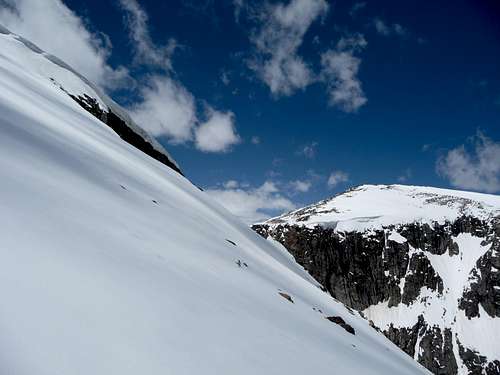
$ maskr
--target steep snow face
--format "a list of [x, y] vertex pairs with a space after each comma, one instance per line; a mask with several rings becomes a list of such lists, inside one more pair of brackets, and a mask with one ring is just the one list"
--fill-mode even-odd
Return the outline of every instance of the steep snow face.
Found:
[[103, 123], [83, 109], [47, 77], [52, 76], [67, 89], [93, 95], [92, 88], [69, 84], [72, 76], [45, 70], [53, 68], [42, 55], [20, 54], [27, 47], [13, 35], [4, 33], [0, 38], [0, 268], [0, 374], [218, 374], [282, 374], [327, 373], [360, 374], [413, 374], [427, 372], [369, 326], [367, 322], [319, 289], [317, 283], [285, 253], [281, 245], [264, 240], [240, 223], [182, 176], [124, 142]]
[[291, 225], [295, 224], [312, 228], [317, 225], [335, 228], [338, 232], [347, 231], [362, 231], [372, 229], [379, 229], [386, 226], [417, 222], [426, 223], [442, 223], [455, 220], [461, 216], [472, 216], [485, 220], [500, 214], [500, 196], [427, 187], [396, 185], [363, 185], [332, 198], [269, 220], [265, 224], [272, 225]]
[[285, 246], [296, 258], [332, 295], [348, 305], [363, 312], [364, 316], [411, 356], [436, 374], [500, 374], [500, 347], [497, 343], [500, 332], [500, 196], [432, 188], [396, 185], [365, 185], [319, 203], [255, 225], [254, 229], [264, 237], [276, 240]]
[[33, 43], [11, 32], [0, 24], [0, 49], [4, 58], [9, 60], [24, 69], [36, 75], [36, 79], [44, 81], [48, 80], [53, 84], [72, 97], [81, 101], [86, 104], [95, 104], [93, 103], [87, 103], [88, 99], [94, 101], [98, 111], [102, 112], [105, 117], [110, 111], [122, 121], [125, 127], [145, 141], [154, 150], [165, 157], [174, 169], [180, 172], [179, 166], [167, 151], [152, 137], [132, 120], [126, 111], [105, 94], [98, 86], [88, 80], [64, 62], [55, 56], [46, 53]]

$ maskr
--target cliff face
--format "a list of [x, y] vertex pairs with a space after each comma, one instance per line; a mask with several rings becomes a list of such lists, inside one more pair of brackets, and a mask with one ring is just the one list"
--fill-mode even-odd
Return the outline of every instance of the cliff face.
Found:
[[[343, 213], [341, 196], [261, 224], [254, 225], [253, 229], [266, 238], [271, 237], [283, 244], [297, 260], [335, 297], [349, 306], [362, 312], [375, 328], [380, 330], [399, 347], [435, 374], [500, 374], [500, 347], [495, 336], [500, 332], [500, 225], [500, 216], [484, 215], [485, 211], [496, 213], [496, 209], [490, 210], [481, 202], [481, 209], [475, 212], [462, 205], [456, 216], [451, 215], [445, 220], [433, 221], [418, 214], [413, 221], [391, 215], [390, 223], [371, 225], [364, 215], [361, 226], [358, 216], [346, 220], [359, 222], [354, 225], [341, 220], [310, 224], [320, 215], [333, 215], [339, 218]], [[352, 200], [352, 211], [363, 210], [356, 203], [356, 197], [369, 191], [362, 189], [347, 193]], [[380, 216], [369, 216], [375, 220], [380, 221]], [[383, 200], [378, 200], [379, 204], [383, 212]], [[453, 205], [447, 197], [447, 208]], [[354, 230], [338, 230], [343, 226]], [[335, 199], [341, 201], [335, 207]]]

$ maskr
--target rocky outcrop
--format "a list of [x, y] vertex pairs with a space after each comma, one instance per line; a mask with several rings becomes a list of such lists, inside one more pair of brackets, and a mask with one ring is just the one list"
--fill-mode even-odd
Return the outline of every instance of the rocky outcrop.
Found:
[[[415, 223], [385, 227], [378, 230], [339, 232], [334, 227], [322, 226], [309, 227], [298, 225], [267, 223], [254, 225], [253, 229], [265, 238], [271, 237], [283, 244], [301, 265], [336, 298], [350, 307], [364, 312], [369, 320], [372, 313], [380, 320], [373, 323], [393, 342], [433, 373], [447, 375], [461, 373], [478, 374], [482, 371], [488, 374], [499, 374], [500, 348], [497, 358], [487, 357], [459, 341], [457, 317], [463, 316], [464, 320], [479, 319], [479, 314], [487, 314], [488, 318], [500, 316], [500, 264], [500, 220], [488, 221], [469, 216], [462, 216], [451, 222], [429, 224]], [[477, 249], [461, 250], [457, 238], [464, 234], [471, 235], [467, 238], [478, 239], [484, 252], [464, 275], [467, 287], [462, 291], [455, 291], [461, 286], [447, 285], [441, 268], [436, 269], [435, 260], [460, 262], [468, 257], [464, 251], [478, 251]], [[387, 324], [385, 316], [380, 317], [373, 311], [399, 312], [398, 318]], [[435, 318], [430, 315], [440, 301], [439, 316]], [[464, 272], [465, 263], [456, 270], [450, 265], [450, 272]], [[460, 293], [458, 302], [452, 293]], [[420, 308], [421, 314], [413, 316]]]
[[481, 257], [477, 263], [477, 269], [474, 270], [471, 276], [473, 279], [470, 286], [464, 293], [460, 301], [460, 308], [466, 311], [468, 317], [479, 317], [479, 306], [481, 305], [485, 312], [491, 316], [500, 317], [500, 236], [500, 219], [492, 222], [492, 230], [485, 242], [491, 243], [491, 250]]
[[353, 327], [345, 322], [343, 318], [339, 316], [327, 316], [326, 319], [340, 326], [344, 329], [349, 333], [353, 335], [355, 335], [355, 331]]
[[163, 164], [171, 168], [182, 175], [181, 171], [175, 162], [174, 162], [164, 153], [155, 148], [151, 142], [140, 134], [136, 132], [119, 116], [110, 109], [107, 112], [101, 109], [96, 99], [86, 95], [77, 96], [69, 94], [69, 96], [79, 104], [83, 108], [107, 125], [125, 141]]

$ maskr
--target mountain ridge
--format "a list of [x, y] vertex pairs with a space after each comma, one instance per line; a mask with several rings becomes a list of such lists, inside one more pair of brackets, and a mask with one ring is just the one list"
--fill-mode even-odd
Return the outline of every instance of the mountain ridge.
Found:
[[[464, 215], [471, 214], [485, 219], [492, 215], [500, 214], [500, 197], [496, 195], [440, 188], [394, 184], [390, 185], [371, 185], [365, 184], [350, 189], [335, 196], [265, 221], [257, 224], [301, 224], [311, 227], [318, 225], [332, 226], [332, 223], [338, 223], [353, 224], [353, 229], [366, 229], [370, 227], [376, 228], [393, 223], [410, 222], [417, 220], [424, 222], [440, 221], [440, 223]], [[349, 226], [343, 228], [339, 226], [338, 231], [349, 230]], [[377, 220], [378, 217], [384, 217], [383, 221]], [[435, 209], [430, 213], [428, 209]], [[359, 225], [355, 225], [356, 220]]]
[[372, 324], [412, 357], [436, 374], [473, 374], [477, 373], [498, 374], [500, 370], [500, 351], [495, 343], [500, 329], [500, 196], [433, 188], [398, 185], [363, 185], [331, 198], [252, 226], [263, 237], [277, 240], [336, 298], [362, 313]]

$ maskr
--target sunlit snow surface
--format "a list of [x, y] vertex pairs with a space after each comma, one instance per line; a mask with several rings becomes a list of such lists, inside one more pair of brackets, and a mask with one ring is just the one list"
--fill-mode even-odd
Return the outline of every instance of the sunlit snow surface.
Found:
[[361, 231], [414, 222], [427, 223], [453, 221], [461, 215], [471, 215], [481, 219], [488, 219], [496, 215], [500, 215], [500, 196], [428, 187], [396, 185], [363, 185], [335, 197], [267, 221], [269, 225], [277, 224], [303, 225], [311, 228], [317, 225], [333, 227], [338, 231]]
[[[426, 371], [361, 319], [319, 289], [314, 281], [277, 245], [264, 240], [234, 218], [183, 177], [125, 143], [107, 127], [85, 111], [38, 70], [49, 68], [40, 66], [25, 45], [0, 30], [0, 296], [0, 373], [12, 375], [97, 374], [232, 374], [407, 374]], [[340, 315], [357, 331], [355, 336], [325, 319], [326, 315]], [[277, 294], [280, 290], [292, 297], [294, 304]]]

